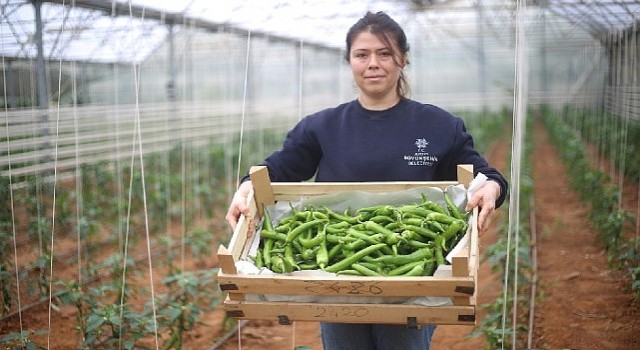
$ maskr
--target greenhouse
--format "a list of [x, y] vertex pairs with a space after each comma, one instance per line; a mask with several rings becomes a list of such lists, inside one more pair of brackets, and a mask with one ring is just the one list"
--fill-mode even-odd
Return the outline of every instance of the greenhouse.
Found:
[[[324, 324], [384, 324], [417, 331], [438, 325], [430, 341], [432, 349], [640, 349], [640, 65], [640, 2], [628, 0], [244, 0], [233, 1], [97, 0], [1, 0], [0, 29], [2, 119], [0, 149], [0, 349], [332, 349], [323, 342]], [[386, 12], [405, 31], [408, 51], [398, 64], [393, 37], [385, 43], [407, 89], [405, 98], [444, 111], [463, 122], [463, 135], [472, 135], [471, 147], [509, 183], [498, 191], [494, 202], [462, 211], [480, 174], [458, 164], [457, 177], [428, 175], [422, 180], [375, 178], [383, 158], [396, 147], [395, 137], [363, 129], [351, 143], [340, 141], [340, 127], [324, 141], [313, 174], [288, 181], [272, 155], [265, 175], [264, 160], [285, 146], [298, 150], [301, 163], [314, 163], [300, 139], [322, 138], [309, 129], [317, 116], [353, 104], [367, 111], [347, 32], [367, 13]], [[396, 198], [411, 188], [442, 192], [441, 208], [448, 218], [436, 223], [418, 220], [385, 202], [387, 226], [359, 215], [366, 207], [329, 207], [336, 195], [350, 198], [381, 193]], [[362, 156], [344, 148], [337, 150], [349, 161], [334, 166], [358, 168], [372, 178], [328, 180], [322, 169], [329, 150], [344, 144], [367, 150]], [[430, 153], [437, 141], [412, 137], [413, 154], [404, 156], [405, 164], [429, 167], [451, 159]], [[301, 221], [305, 201], [318, 204], [297, 227], [272, 226], [268, 216], [281, 204]], [[247, 197], [248, 210], [232, 228], [226, 217], [248, 175], [253, 187]], [[349, 227], [329, 246], [332, 218]], [[409, 262], [409, 240], [429, 254]], [[452, 205], [446, 183], [467, 191]], [[485, 221], [483, 208], [492, 208], [500, 196], [505, 199]], [[423, 305], [423, 297], [444, 300], [442, 305]], [[394, 258], [398, 265], [383, 267], [377, 263]], [[385, 50], [370, 53], [385, 64]], [[244, 274], [247, 264], [261, 272]], [[299, 164], [282, 167], [301, 172]], [[422, 193], [422, 206], [431, 197]], [[325, 225], [315, 232], [310, 224]]]

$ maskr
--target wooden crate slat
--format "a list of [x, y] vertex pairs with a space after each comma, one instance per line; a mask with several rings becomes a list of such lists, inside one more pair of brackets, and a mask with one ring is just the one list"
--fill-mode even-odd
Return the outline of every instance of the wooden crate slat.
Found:
[[248, 294], [268, 294], [326, 296], [363, 296], [367, 297], [392, 296], [434, 296], [438, 297], [457, 296], [469, 297], [474, 291], [475, 286], [473, 277], [381, 277], [363, 277], [359, 276], [352, 278], [308, 276], [303, 277], [288, 275], [248, 275], [219, 273], [217, 279], [222, 289], [232, 290]]
[[430, 307], [417, 305], [397, 304], [329, 304], [305, 303], [261, 302], [236, 301], [228, 299], [224, 303], [227, 314], [233, 318], [246, 319], [256, 319], [277, 320], [284, 325], [292, 321], [333, 322], [346, 323], [373, 323], [414, 325], [437, 324], [462, 325], [475, 325], [476, 317], [474, 306], [444, 306]]

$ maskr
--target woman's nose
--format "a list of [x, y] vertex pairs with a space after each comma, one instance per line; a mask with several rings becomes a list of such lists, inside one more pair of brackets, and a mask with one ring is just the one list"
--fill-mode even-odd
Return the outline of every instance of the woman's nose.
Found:
[[373, 54], [369, 57], [368, 68], [376, 68], [379, 66], [378, 59], [377, 55]]

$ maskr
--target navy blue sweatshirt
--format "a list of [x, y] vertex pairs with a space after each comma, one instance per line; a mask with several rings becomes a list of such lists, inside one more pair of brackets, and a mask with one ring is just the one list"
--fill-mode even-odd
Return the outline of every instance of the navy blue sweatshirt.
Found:
[[507, 196], [507, 182], [497, 170], [489, 166], [487, 162], [473, 147], [472, 137], [467, 133], [463, 120], [436, 106], [421, 103], [408, 99], [402, 99], [398, 104], [388, 110], [374, 111], [364, 109], [357, 100], [317, 112], [304, 118], [288, 133], [281, 150], [274, 152], [264, 161], [273, 182], [292, 182], [308, 180], [315, 175], [315, 181], [322, 182], [418, 181], [457, 181], [457, 164], [472, 164], [475, 173], [481, 172], [501, 186], [501, 195], [495, 203], [499, 207]]

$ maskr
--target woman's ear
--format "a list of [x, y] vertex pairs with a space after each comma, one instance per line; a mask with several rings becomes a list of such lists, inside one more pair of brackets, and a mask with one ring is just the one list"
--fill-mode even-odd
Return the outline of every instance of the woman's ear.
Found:
[[408, 61], [408, 56], [406, 53], [402, 55], [400, 62], [400, 67], [404, 69], [409, 62]]

